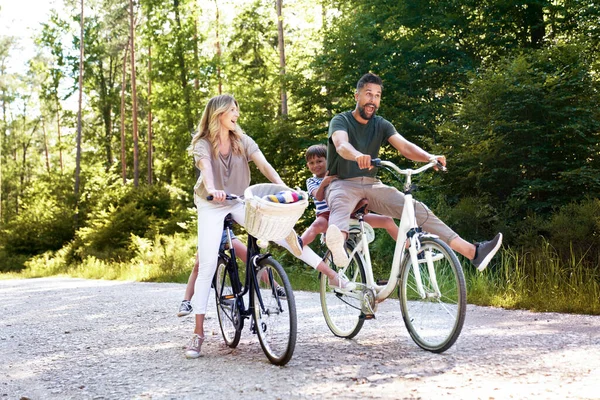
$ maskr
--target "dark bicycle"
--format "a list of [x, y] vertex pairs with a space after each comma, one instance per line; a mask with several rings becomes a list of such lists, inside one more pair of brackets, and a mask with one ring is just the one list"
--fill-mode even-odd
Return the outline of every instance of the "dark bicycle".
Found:
[[[297, 332], [297, 316], [294, 296], [290, 282], [282, 266], [268, 253], [261, 254], [256, 238], [248, 234], [248, 248], [245, 272], [239, 270], [234, 249], [231, 242], [233, 219], [230, 214], [224, 220], [224, 229], [227, 235], [228, 249], [220, 249], [218, 263], [213, 280], [219, 324], [226, 345], [234, 349], [239, 343], [245, 319], [250, 319], [250, 331], [258, 336], [262, 348], [270, 362], [276, 365], [285, 365], [292, 357], [295, 347]], [[227, 195], [228, 200], [237, 199], [242, 202], [237, 196]], [[243, 299], [246, 294], [249, 294], [247, 302]]]

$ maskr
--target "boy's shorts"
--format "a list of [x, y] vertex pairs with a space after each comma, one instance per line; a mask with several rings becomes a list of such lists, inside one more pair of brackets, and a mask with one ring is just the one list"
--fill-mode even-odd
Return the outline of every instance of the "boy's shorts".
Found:
[[316, 218], [320, 217], [324, 218], [328, 221], [329, 221], [330, 211], [325, 211], [316, 215]]
[[[227, 232], [224, 228], [221, 240], [220, 249], [221, 250], [229, 249], [228, 248]], [[237, 239], [232, 229], [231, 231], [231, 240]]]

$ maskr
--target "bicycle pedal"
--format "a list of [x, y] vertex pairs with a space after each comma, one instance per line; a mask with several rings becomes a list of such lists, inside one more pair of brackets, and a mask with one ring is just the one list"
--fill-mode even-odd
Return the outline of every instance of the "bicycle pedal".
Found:
[[384, 286], [382, 285], [386, 285], [388, 284], [388, 280], [381, 279], [383, 280], [377, 280], [377, 285]]
[[230, 300], [235, 298], [235, 295], [234, 294], [231, 294], [227, 295], [223, 295], [222, 298], [226, 300]]
[[364, 320], [376, 319], [374, 314], [369, 314], [361, 313], [359, 317], [359, 319]]

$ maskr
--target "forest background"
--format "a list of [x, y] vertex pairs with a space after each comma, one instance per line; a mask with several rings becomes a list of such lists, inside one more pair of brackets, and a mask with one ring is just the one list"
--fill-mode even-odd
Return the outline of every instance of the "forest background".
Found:
[[[595, 0], [316, 0], [170, 0], [63, 0], [35, 31], [36, 52], [23, 70], [12, 71], [6, 66], [20, 53], [17, 37], [0, 35], [0, 272], [4, 278], [65, 274], [79, 277], [186, 282], [194, 260], [196, 225], [192, 191], [196, 176], [187, 148], [207, 99], [219, 93], [234, 93], [241, 106], [240, 126], [253, 138], [288, 185], [304, 187], [308, 175], [303, 154], [308, 145], [326, 142], [328, 122], [334, 114], [354, 108], [353, 88], [361, 75], [371, 70], [385, 81], [380, 115], [391, 121], [402, 135], [431, 152], [448, 156], [449, 173], [420, 176], [416, 195], [467, 240], [483, 240], [503, 231], [506, 243], [492, 265], [481, 275], [463, 258], [471, 303], [600, 314], [600, 91], [600, 9]], [[270, 248], [291, 275], [294, 289], [316, 289], [316, 273], [280, 249]], [[384, 234], [378, 234], [375, 244], [375, 274], [384, 277], [391, 263], [394, 242]], [[412, 164], [386, 148], [381, 156], [406, 166]], [[303, 231], [314, 218], [312, 207], [299, 222], [296, 230]], [[254, 183], [265, 179], [254, 170]]]

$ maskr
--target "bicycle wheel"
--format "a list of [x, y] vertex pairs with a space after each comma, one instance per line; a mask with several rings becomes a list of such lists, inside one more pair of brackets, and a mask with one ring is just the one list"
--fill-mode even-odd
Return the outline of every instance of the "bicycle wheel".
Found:
[[241, 335], [241, 331], [243, 327], [243, 322], [234, 292], [232, 287], [230, 274], [228, 270], [227, 263], [223, 258], [219, 257], [217, 267], [215, 274], [215, 280], [214, 285], [218, 319], [223, 338], [227, 346], [234, 348], [238, 345]]
[[[362, 293], [340, 291], [329, 285], [329, 279], [325, 274], [321, 274], [320, 285], [320, 298], [322, 310], [327, 325], [335, 336], [351, 339], [356, 336], [361, 329], [364, 323], [364, 318], [361, 318]], [[352, 282], [360, 283], [364, 285], [366, 281], [364, 269], [361, 257], [357, 253], [352, 258], [349, 265], [345, 271], [347, 278]], [[339, 268], [335, 266], [330, 252], [328, 251], [324, 260], [327, 265], [337, 272]], [[353, 250], [353, 246], [350, 242], [345, 244], [346, 250], [350, 254]]]
[[[443, 352], [452, 346], [459, 336], [463, 326], [466, 312], [466, 287], [462, 268], [455, 254], [447, 244], [436, 238], [421, 238], [421, 250], [418, 256], [418, 269], [425, 294], [424, 299], [419, 293], [416, 283], [415, 272], [410, 257], [405, 258], [401, 271], [401, 284], [399, 288], [399, 298], [404, 322], [410, 335], [417, 345], [426, 350], [437, 353]], [[432, 260], [434, 276], [429, 271], [428, 265], [428, 260]], [[439, 293], [435, 288], [435, 281], [439, 289]]]
[[270, 362], [276, 365], [285, 365], [292, 357], [295, 347], [297, 332], [297, 318], [295, 300], [291, 285], [283, 268], [277, 261], [269, 257], [261, 261], [256, 275], [257, 289], [253, 291], [253, 307], [255, 327], [262, 348]]

